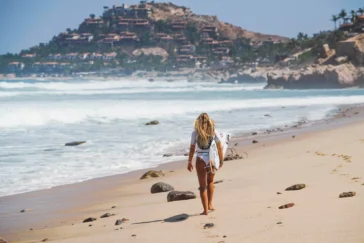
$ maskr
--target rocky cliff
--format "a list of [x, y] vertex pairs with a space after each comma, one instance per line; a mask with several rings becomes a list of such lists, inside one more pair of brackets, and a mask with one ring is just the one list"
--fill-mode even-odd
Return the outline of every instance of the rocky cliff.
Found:
[[305, 89], [336, 88], [359, 87], [364, 87], [364, 34], [362, 34], [338, 43], [336, 49], [330, 49], [328, 45], [323, 45], [322, 56], [317, 61], [317, 63], [297, 70], [283, 70], [270, 72], [267, 76], [268, 82], [266, 88], [270, 88], [274, 89], [278, 88], [291, 89]]
[[331, 65], [318, 65], [308, 66], [299, 70], [276, 71], [268, 73], [268, 84], [266, 88], [274, 89], [278, 88], [291, 89], [319, 89], [340, 88], [344, 88], [358, 86], [362, 86], [363, 80], [364, 68], [358, 68], [351, 64], [342, 64], [337, 66]]
[[349, 61], [350, 61], [355, 65], [360, 66], [364, 66], [364, 34], [363, 34], [356, 36], [345, 41], [339, 42], [336, 49], [336, 55], [339, 57], [347, 57]]

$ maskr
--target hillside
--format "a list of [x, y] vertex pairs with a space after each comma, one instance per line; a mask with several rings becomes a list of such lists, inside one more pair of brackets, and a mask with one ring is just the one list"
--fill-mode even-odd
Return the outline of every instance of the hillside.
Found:
[[271, 40], [277, 42], [281, 41], [285, 42], [289, 41], [289, 38], [273, 35], [269, 35], [248, 31], [237, 26], [227, 23], [221, 22], [216, 16], [200, 15], [195, 14], [188, 8], [177, 6], [173, 4], [169, 3], [156, 3], [152, 4], [145, 4], [152, 9], [152, 13], [151, 18], [155, 21], [161, 20], [166, 21], [170, 20], [173, 21], [185, 21], [190, 23], [194, 23], [199, 30], [203, 30], [204, 26], [212, 26], [216, 27], [223, 37], [231, 40], [235, 40], [240, 38], [249, 39], [253, 41], [269, 41]]
[[268, 62], [273, 60], [273, 56], [267, 59], [267, 54], [272, 52], [274, 44], [288, 43], [289, 39], [284, 37], [251, 32], [230, 24], [222, 22], [215, 16], [199, 15], [195, 14], [188, 8], [170, 3], [157, 3], [141, 1], [140, 4], [129, 6], [125, 4], [120, 6], [104, 7], [104, 13], [99, 18], [92, 14], [81, 23], [78, 29], [68, 29], [56, 36], [48, 43], [42, 43], [27, 50], [23, 50], [19, 55], [5, 55], [0, 57], [0, 73], [16, 73], [25, 75], [31, 73], [57, 73], [68, 74], [78, 72], [101, 71], [115, 71], [132, 72], [138, 70], [153, 70], [166, 71], [180, 67], [215, 68], [225, 68], [233, 65], [238, 62], [254, 62], [258, 59]]

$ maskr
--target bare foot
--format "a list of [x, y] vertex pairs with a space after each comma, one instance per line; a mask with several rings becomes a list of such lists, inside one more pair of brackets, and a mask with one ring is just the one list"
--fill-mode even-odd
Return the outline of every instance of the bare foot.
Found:
[[208, 215], [208, 212], [203, 212], [199, 215]]
[[207, 207], [209, 208], [208, 209], [211, 211], [215, 211], [215, 208], [211, 205]]

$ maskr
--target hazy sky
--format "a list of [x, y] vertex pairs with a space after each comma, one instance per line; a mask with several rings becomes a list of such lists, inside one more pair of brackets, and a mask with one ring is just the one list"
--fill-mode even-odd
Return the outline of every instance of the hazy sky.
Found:
[[[349, 11], [364, 6], [364, 0], [172, 0], [175, 4], [190, 7], [195, 13], [200, 14], [216, 15], [223, 21], [237, 25], [248, 30], [270, 34], [277, 34], [290, 37], [295, 37], [299, 31], [310, 34], [326, 29], [333, 28], [333, 24], [330, 20], [331, 15], [337, 13], [343, 8]], [[20, 0], [0, 0], [0, 54], [10, 52], [14, 53], [42, 42], [47, 42], [54, 36], [68, 28], [76, 28], [91, 13], [101, 16], [104, 6], [120, 5], [121, 3], [134, 4], [140, 2], [135, 0]]]

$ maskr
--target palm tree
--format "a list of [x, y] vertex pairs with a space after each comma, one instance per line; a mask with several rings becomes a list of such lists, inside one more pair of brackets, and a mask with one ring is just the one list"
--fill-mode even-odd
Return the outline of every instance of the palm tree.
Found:
[[362, 15], [364, 14], [364, 9], [363, 8], [359, 8], [357, 12], [358, 14], [359, 12], [361, 16]]
[[333, 21], [335, 26], [335, 31], [337, 28], [337, 21], [339, 20], [339, 16], [335, 15], [332, 15], [331, 21]]
[[352, 23], [355, 23], [357, 15], [356, 17], [356, 11], [352, 10], [351, 11], [351, 15], [352, 15], [351, 19]]
[[297, 41], [298, 39], [299, 41], [304, 39], [304, 34], [301, 32], [299, 32], [297, 37]]
[[345, 9], [342, 9], [340, 13], [339, 14], [339, 18], [343, 20], [343, 22], [344, 22], [347, 15], [347, 13]]

